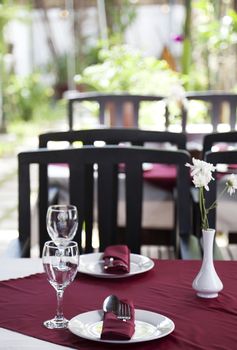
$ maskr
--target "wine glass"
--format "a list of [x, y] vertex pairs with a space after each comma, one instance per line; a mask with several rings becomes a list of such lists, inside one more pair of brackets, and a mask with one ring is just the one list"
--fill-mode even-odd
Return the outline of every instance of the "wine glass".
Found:
[[69, 241], [73, 239], [76, 233], [77, 228], [78, 224], [78, 215], [76, 206], [72, 205], [53, 205], [48, 208], [46, 220], [47, 228], [49, 235], [58, 247], [63, 247], [67, 245]]
[[55, 288], [57, 295], [57, 309], [55, 317], [51, 319], [44, 322], [45, 327], [52, 329], [60, 329], [67, 328], [68, 320], [64, 317], [63, 312], [63, 296], [65, 288], [73, 281], [76, 275], [78, 267], [79, 261], [79, 255], [78, 244], [73, 241], [68, 242], [68, 245], [63, 248], [63, 254], [62, 251], [62, 247], [59, 251], [59, 247], [52, 241], [47, 241], [44, 245], [42, 256], [43, 266], [46, 273], [49, 283]]

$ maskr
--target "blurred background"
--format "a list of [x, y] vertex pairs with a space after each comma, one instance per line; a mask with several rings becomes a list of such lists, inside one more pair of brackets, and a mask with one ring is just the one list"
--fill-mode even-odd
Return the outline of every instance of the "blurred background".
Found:
[[[124, 92], [146, 94], [155, 94], [182, 97], [183, 90], [212, 90], [237, 91], [237, 23], [237, 0], [166, 0], [112, 0], [20, 1], [6, 0], [0, 2], [0, 68], [1, 74], [0, 99], [0, 133], [13, 133], [17, 138], [27, 132], [32, 133], [31, 122], [39, 121], [46, 124], [51, 120], [65, 118], [65, 104], [62, 100], [63, 93], [67, 90], [110, 92]], [[190, 121], [199, 123], [205, 121], [205, 106], [198, 104]], [[145, 119], [141, 117], [141, 124], [158, 127], [149, 115]], [[174, 120], [179, 117], [178, 103], [170, 106]], [[10, 146], [4, 142], [0, 146], [1, 155]]]
[[[0, 224], [0, 244], [7, 239], [17, 236], [17, 191], [16, 176], [17, 172], [16, 155], [20, 150], [37, 147], [39, 133], [51, 130], [68, 130], [67, 107], [67, 91], [75, 90], [79, 92], [94, 91], [112, 93], [150, 94], [165, 96], [163, 100], [142, 108], [138, 126], [161, 131], [164, 127], [165, 107], [168, 106], [171, 126], [174, 131], [181, 118], [182, 107], [185, 103], [185, 92], [214, 90], [237, 93], [237, 0], [70, 0], [60, 1], [46, 0], [25, 1], [1, 0], [0, 5], [0, 190], [1, 201]], [[188, 104], [190, 126], [204, 124], [208, 118], [208, 106], [202, 101], [193, 101]], [[77, 126], [84, 128], [98, 125], [98, 107], [90, 102], [85, 102]], [[221, 121], [225, 122], [225, 105]]]

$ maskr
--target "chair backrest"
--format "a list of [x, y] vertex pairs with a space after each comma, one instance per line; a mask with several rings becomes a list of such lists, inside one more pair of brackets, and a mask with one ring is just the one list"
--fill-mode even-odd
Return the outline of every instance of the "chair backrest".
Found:
[[[117, 144], [142, 146], [156, 148], [160, 148], [185, 149], [186, 145], [186, 137], [183, 133], [163, 132], [159, 131], [143, 130], [136, 128], [99, 128], [101, 129], [77, 130], [61, 132], [52, 132], [43, 134], [39, 136], [39, 147], [50, 147], [50, 142], [56, 143], [57, 148], [57, 142], [65, 141], [73, 146], [78, 147], [78, 141], [80, 142], [80, 146], [85, 145], [93, 145], [97, 141], [102, 141], [108, 145], [115, 145]], [[170, 193], [176, 186], [176, 170], [166, 165], [159, 164], [154, 166], [151, 171], [144, 174], [144, 179], [146, 182], [144, 195], [146, 198], [149, 191], [149, 183], [154, 184], [158, 193], [159, 188]], [[52, 185], [50, 191], [52, 204], [56, 201], [61, 199], [65, 200], [67, 188], [66, 183], [66, 179], [62, 179], [58, 182], [58, 176], [55, 180], [55, 171], [51, 171], [52, 175], [50, 182]], [[45, 188], [48, 180], [47, 175], [47, 166], [41, 164], [40, 169], [40, 180], [43, 188]], [[161, 230], [158, 235], [162, 242], [162, 236], [164, 241], [172, 240], [172, 232], [166, 232]], [[45, 224], [43, 220], [39, 220], [39, 231], [42, 232], [45, 230]], [[42, 205], [40, 212], [42, 213], [42, 217], [46, 216], [46, 208]], [[119, 210], [119, 219], [123, 220], [123, 211]], [[92, 212], [88, 212], [88, 221], [93, 221], [89, 217]], [[63, 178], [66, 169], [64, 165], [62, 175]], [[64, 143], [59, 145], [65, 148], [68, 146]], [[58, 186], [58, 191], [54, 191], [54, 185]], [[148, 216], [146, 208], [145, 210], [144, 218]], [[163, 220], [158, 224], [163, 228]], [[152, 236], [146, 232], [146, 237]], [[42, 200], [40, 198], [39, 202], [41, 207]], [[167, 196], [173, 196], [167, 193]], [[151, 227], [153, 222], [151, 218]], [[170, 173], [173, 173], [172, 178]], [[145, 232], [142, 233], [145, 237]]]
[[[106, 110], [109, 105], [114, 107], [112, 107], [114, 114], [114, 126], [119, 127], [126, 126], [126, 122], [124, 116], [126, 114], [124, 109], [127, 102], [132, 106], [133, 118], [131, 127], [138, 127], [139, 123], [139, 113], [140, 103], [145, 101], [150, 102], [160, 101], [164, 99], [164, 96], [146, 95], [134, 95], [126, 93], [103, 93], [93, 92], [81, 93], [73, 91], [68, 91], [65, 95], [65, 97], [68, 101], [68, 113], [69, 129], [72, 130], [74, 126], [74, 104], [86, 101], [91, 101], [99, 103], [99, 123], [104, 126], [105, 120]], [[165, 113], [166, 119], [166, 128], [169, 124], [168, 112], [167, 108]]]
[[133, 145], [142, 146], [146, 143], [169, 143], [175, 146], [179, 149], [186, 149], [186, 137], [184, 133], [177, 133], [165, 131], [159, 131], [143, 130], [135, 128], [102, 128], [98, 129], [93, 129], [77, 130], [57, 132], [52, 132], [46, 133], [39, 135], [39, 148], [47, 147], [49, 141], [66, 141], [72, 144], [74, 142], [80, 141], [85, 145], [93, 145], [95, 141], [103, 141], [107, 144], [113, 145], [114, 144], [118, 144], [124, 142], [129, 142]]
[[237, 144], [237, 131], [231, 131], [227, 132], [223, 132], [208, 134], [204, 136], [203, 145], [203, 160], [205, 156], [205, 153], [212, 150], [212, 146], [213, 146], [217, 143], [222, 143], [222, 148], [231, 144]]
[[[217, 131], [217, 125], [221, 122], [220, 118], [221, 114], [221, 109], [223, 102], [228, 103], [230, 112], [229, 117], [229, 121], [230, 129], [233, 130], [235, 129], [236, 121], [237, 98], [237, 94], [233, 93], [229, 93], [221, 91], [207, 91], [203, 92], [186, 92], [185, 97], [189, 100], [197, 100], [207, 102], [210, 104], [210, 121], [213, 127], [213, 132]], [[187, 123], [188, 123], [187, 118], [187, 113], [186, 109], [183, 109], [182, 120], [182, 131], [185, 132]]]
[[[213, 164], [213, 165], [222, 164], [237, 164], [237, 152], [236, 150], [230, 151], [232, 150], [228, 151], [212, 152], [211, 151], [206, 153], [205, 156], [205, 161], [206, 161]], [[209, 207], [217, 198], [217, 181], [212, 181], [209, 184], [209, 191], [206, 191], [205, 198], [206, 196], [206, 206]], [[216, 228], [216, 208], [215, 208], [209, 212], [209, 224], [211, 228]], [[213, 176], [215, 180], [217, 179], [217, 172], [213, 172]]]
[[[140, 253], [140, 237], [142, 208], [141, 210], [143, 177], [142, 162], [173, 164], [177, 165], [177, 205], [178, 229], [180, 235], [190, 235], [190, 196], [189, 187], [190, 181], [188, 168], [183, 165], [190, 160], [190, 155], [185, 151], [178, 150], [174, 151], [150, 149], [142, 147], [128, 147], [108, 146], [102, 147], [86, 146], [78, 149], [51, 150], [43, 149], [19, 154], [19, 234], [21, 245], [25, 248], [24, 255], [29, 256], [31, 231], [30, 210], [30, 164], [36, 164], [43, 165], [65, 163], [69, 164], [70, 174], [69, 186], [70, 198], [70, 203], [76, 205], [79, 209], [79, 223], [77, 237], [80, 247], [82, 227], [86, 230], [86, 243], [85, 252], [92, 252], [92, 224], [91, 220], [94, 203], [93, 197], [94, 183], [94, 174], [93, 165], [98, 164], [98, 224], [100, 244], [100, 250], [104, 250], [107, 245], [116, 243], [117, 221], [118, 174], [119, 164], [123, 164], [126, 177], [126, 231], [125, 242], [134, 253]], [[48, 188], [41, 189], [42, 185], [40, 182], [40, 191], [42, 191], [40, 208], [48, 206]], [[48, 237], [46, 227], [40, 234], [40, 250]], [[45, 218], [39, 212], [39, 218], [45, 222]], [[175, 239], [175, 243], [178, 244], [178, 235]]]

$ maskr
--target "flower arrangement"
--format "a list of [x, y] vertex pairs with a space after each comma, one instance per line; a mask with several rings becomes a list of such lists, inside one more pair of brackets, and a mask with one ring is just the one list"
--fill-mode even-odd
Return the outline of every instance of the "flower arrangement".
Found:
[[208, 213], [217, 206], [217, 202], [220, 197], [227, 191], [230, 195], [230, 196], [234, 193], [237, 188], [237, 175], [232, 174], [228, 176], [225, 186], [223, 190], [215, 201], [206, 209], [205, 201], [204, 190], [209, 191], [208, 185], [210, 181], [214, 179], [211, 173], [216, 170], [216, 167], [212, 164], [198, 159], [192, 158], [193, 164], [186, 163], [185, 165], [191, 168], [191, 175], [193, 178], [192, 182], [194, 183], [195, 187], [199, 188], [199, 204], [201, 219], [201, 227], [206, 230], [209, 228]]

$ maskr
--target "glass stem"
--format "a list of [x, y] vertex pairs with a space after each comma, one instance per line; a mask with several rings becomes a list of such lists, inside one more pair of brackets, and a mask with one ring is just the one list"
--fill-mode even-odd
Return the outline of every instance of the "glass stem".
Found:
[[59, 247], [59, 251], [60, 257], [59, 265], [62, 269], [64, 266], [63, 258], [62, 258], [64, 254], [64, 248]]
[[57, 295], [57, 307], [56, 318], [58, 319], [62, 319], [64, 318], [63, 311], [63, 298], [64, 290], [60, 289], [56, 291]]

